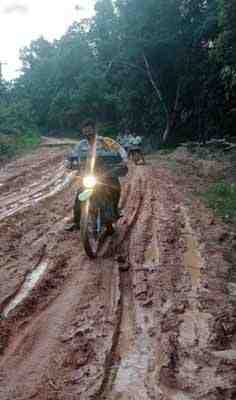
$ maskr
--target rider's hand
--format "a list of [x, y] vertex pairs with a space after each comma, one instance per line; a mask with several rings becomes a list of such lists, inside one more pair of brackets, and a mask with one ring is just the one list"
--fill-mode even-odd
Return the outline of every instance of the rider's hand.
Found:
[[83, 179], [81, 175], [80, 174], [79, 172], [77, 175], [76, 173], [76, 181], [78, 185], [82, 185], [82, 179]]

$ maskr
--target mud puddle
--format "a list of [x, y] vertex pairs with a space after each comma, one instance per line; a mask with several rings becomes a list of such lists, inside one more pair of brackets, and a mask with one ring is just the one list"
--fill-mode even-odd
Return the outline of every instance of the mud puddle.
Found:
[[163, 388], [162, 392], [168, 400], [193, 400], [193, 398], [181, 391], [175, 390], [171, 388], [165, 388], [167, 387]]
[[[102, 256], [94, 261], [88, 260], [78, 240], [78, 233], [60, 232], [71, 215], [71, 206], [75, 185], [60, 193], [53, 204], [39, 204], [35, 212], [27, 213], [27, 225], [21, 228], [21, 218], [26, 215], [17, 215], [18, 228], [8, 229], [6, 239], [2, 240], [4, 263], [8, 267], [1, 270], [3, 299], [9, 298], [3, 308], [5, 320], [0, 321], [1, 326], [3, 357], [1, 361], [0, 388], [0, 400], [35, 398], [39, 400], [49, 399], [140, 400], [160, 399], [164, 400], [223, 399], [235, 399], [235, 352], [231, 338], [235, 334], [232, 305], [228, 302], [229, 294], [223, 290], [227, 268], [214, 244], [207, 244], [207, 238], [215, 227], [205, 225], [199, 217], [200, 210], [194, 206], [193, 210], [183, 201], [175, 182], [163, 169], [134, 169], [124, 185], [125, 197], [123, 205], [126, 213], [120, 223], [118, 239], [118, 252], [124, 259], [124, 263], [116, 261], [130, 269], [118, 272], [118, 265], [114, 268], [116, 257], [117, 242], [111, 240], [111, 249], [104, 249]], [[33, 265], [26, 263], [50, 239], [50, 258], [57, 264], [49, 279], [58, 279], [56, 287], [48, 285], [44, 293], [44, 277], [48, 274], [45, 259], [30, 273], [26, 275], [22, 286], [22, 274], [15, 274], [19, 265], [24, 265], [26, 273]], [[42, 184], [51, 181], [52, 175], [48, 172], [47, 179], [38, 186], [31, 184], [37, 179], [30, 179], [31, 186], [28, 193], [24, 182], [24, 193], [30, 205], [34, 206], [33, 197], [45, 198], [55, 190], [62, 190], [64, 182], [58, 179], [42, 191]], [[33, 295], [38, 299], [31, 311], [27, 302]], [[25, 240], [19, 241], [18, 232], [25, 234]], [[16, 195], [10, 205], [18, 204]], [[29, 252], [25, 252], [25, 246], [29, 246]], [[8, 220], [6, 224], [10, 225], [14, 221]], [[8, 249], [8, 242], [14, 245]], [[46, 225], [38, 227], [39, 222]]]
[[48, 261], [44, 260], [38, 264], [30, 273], [28, 273], [23, 284], [16, 295], [4, 309], [3, 312], [3, 317], [7, 317], [9, 313], [27, 297], [31, 291], [35, 286], [43, 274], [46, 270], [48, 265]]
[[185, 226], [182, 232], [185, 238], [186, 244], [186, 250], [184, 254], [184, 266], [191, 276], [192, 288], [196, 287], [200, 279], [201, 275], [201, 269], [203, 262], [199, 249], [199, 245], [198, 241], [195, 236], [193, 230], [191, 226], [190, 219], [185, 208], [183, 206], [181, 209], [184, 220]]

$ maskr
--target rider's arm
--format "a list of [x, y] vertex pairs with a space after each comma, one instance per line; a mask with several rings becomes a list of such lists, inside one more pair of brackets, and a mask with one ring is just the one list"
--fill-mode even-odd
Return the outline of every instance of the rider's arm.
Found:
[[87, 152], [89, 148], [88, 143], [89, 142], [85, 139], [84, 139], [80, 141], [77, 146], [78, 152], [79, 155], [81, 156], [83, 152]]
[[83, 139], [84, 140], [79, 141], [79, 143], [74, 147], [73, 152], [76, 157], [78, 157], [79, 170], [81, 167], [81, 160], [82, 162], [81, 157], [83, 152], [84, 154], [84, 152], [87, 147], [87, 141]]

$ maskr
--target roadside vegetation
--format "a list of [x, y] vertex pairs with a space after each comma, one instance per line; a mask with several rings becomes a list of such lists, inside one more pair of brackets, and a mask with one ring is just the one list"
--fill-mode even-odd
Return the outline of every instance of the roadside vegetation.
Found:
[[236, 222], [236, 184], [230, 184], [223, 181], [219, 181], [209, 187], [209, 188], [202, 196], [207, 206], [211, 208], [215, 211], [217, 215], [221, 216], [226, 222]]
[[75, 21], [60, 39], [50, 42], [41, 37], [22, 50], [20, 56], [23, 65], [20, 77], [13, 82], [0, 81], [0, 127], [14, 129], [16, 121], [21, 133], [27, 128], [36, 127], [41, 133], [58, 136], [69, 132], [77, 137], [81, 122], [87, 118], [94, 117], [99, 121], [101, 130], [113, 135], [126, 126], [145, 137], [146, 145], [149, 150], [158, 149], [164, 142], [173, 145], [192, 140], [204, 142], [214, 137], [220, 138], [233, 136], [236, 119], [236, 2], [232, 0], [115, 0], [97, 0], [94, 17], [79, 22]]
[[194, 142], [188, 142], [182, 145], [176, 147], [172, 146], [166, 146], [157, 152], [155, 152], [149, 157], [154, 163], [166, 166], [177, 179], [177, 182], [192, 195], [202, 200], [206, 206], [212, 209], [215, 215], [222, 218], [224, 222], [232, 224], [236, 227], [236, 144], [222, 139], [220, 140], [211, 140], [205, 144]]
[[33, 109], [29, 101], [19, 96], [12, 85], [6, 82], [0, 82], [0, 157], [0, 162], [5, 162], [13, 157], [31, 150], [36, 147], [40, 142], [39, 130], [35, 121]]
[[0, 162], [5, 162], [16, 156], [21, 155], [36, 148], [40, 142], [40, 136], [36, 132], [32, 131], [27, 131], [26, 133], [14, 134], [8, 135], [0, 134]]

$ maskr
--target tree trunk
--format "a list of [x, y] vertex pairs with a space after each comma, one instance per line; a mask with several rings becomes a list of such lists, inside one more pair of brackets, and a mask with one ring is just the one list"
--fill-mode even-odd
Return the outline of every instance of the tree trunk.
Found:
[[177, 86], [177, 87], [175, 99], [175, 103], [171, 115], [164, 100], [161, 92], [159, 88], [153, 78], [150, 66], [146, 57], [143, 53], [143, 57], [148, 77], [164, 109], [166, 117], [166, 127], [164, 132], [162, 136], [162, 143], [166, 142], [172, 130], [176, 123], [178, 107], [179, 107], [180, 92], [181, 88], [181, 84], [180, 79]]
[[169, 114], [167, 120], [166, 128], [162, 137], [162, 141], [165, 142], [166, 142], [173, 128], [175, 127], [178, 113], [179, 102], [180, 96], [181, 83], [179, 80], [177, 87], [175, 99], [175, 102], [173, 110], [170, 117]]
[[166, 116], [166, 128], [164, 134], [163, 132], [162, 140], [163, 140], [165, 136], [167, 138], [169, 134], [170, 128], [170, 116], [169, 111], [165, 103], [162, 95], [161, 92], [153, 78], [150, 66], [146, 57], [144, 53], [143, 56], [143, 57], [147, 73], [149, 79], [159, 99], [159, 100], [163, 106]]

